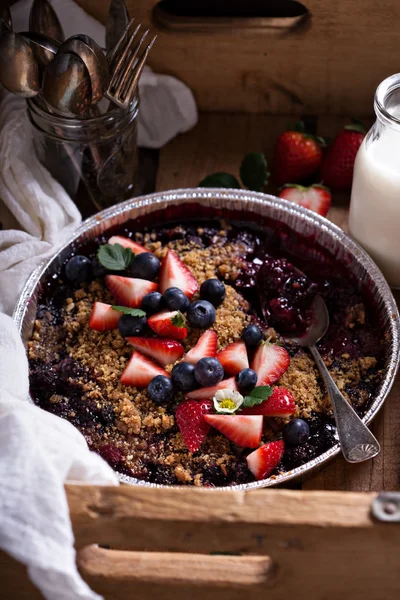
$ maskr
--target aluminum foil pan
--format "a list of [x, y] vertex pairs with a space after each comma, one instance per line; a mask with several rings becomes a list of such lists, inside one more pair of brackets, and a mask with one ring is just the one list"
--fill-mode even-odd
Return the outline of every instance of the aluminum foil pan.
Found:
[[[54, 257], [36, 269], [27, 282], [21, 294], [13, 315], [25, 345], [30, 338], [36, 313], [37, 300], [44, 282], [59, 272], [63, 263], [77, 247], [114, 226], [120, 225], [129, 220], [154, 213], [154, 224], [161, 223], [174, 214], [183, 220], [189, 216], [194, 217], [204, 208], [222, 218], [227, 211], [234, 212], [248, 221], [259, 222], [261, 217], [283, 223], [296, 232], [314, 239], [340, 261], [345, 263], [363, 287], [368, 290], [387, 337], [386, 358], [384, 378], [376, 396], [363, 420], [368, 424], [380, 409], [392, 386], [399, 365], [399, 344], [400, 330], [398, 309], [389, 287], [379, 269], [367, 254], [339, 228], [326, 219], [308, 210], [276, 197], [252, 192], [221, 189], [203, 189], [175, 190], [132, 199], [97, 214], [84, 222], [68, 243], [64, 245]], [[303, 478], [341, 452], [337, 444], [326, 452], [304, 465], [284, 474], [248, 484], [219, 488], [228, 489], [246, 490], [277, 485], [299, 477]], [[154, 487], [164, 487], [123, 475], [119, 475], [120, 481], [130, 484]]]

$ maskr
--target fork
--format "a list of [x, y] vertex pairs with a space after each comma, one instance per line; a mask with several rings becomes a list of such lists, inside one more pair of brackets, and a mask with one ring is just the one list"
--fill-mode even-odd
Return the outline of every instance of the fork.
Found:
[[154, 36], [141, 53], [141, 49], [150, 30], [146, 30], [138, 40], [138, 35], [141, 25], [140, 23], [130, 35], [129, 32], [134, 21], [134, 17], [128, 24], [121, 35], [117, 43], [107, 56], [110, 70], [113, 74], [106, 92], [105, 97], [122, 109], [127, 110], [135, 98], [138, 83], [149, 53], [157, 37], [158, 36]]

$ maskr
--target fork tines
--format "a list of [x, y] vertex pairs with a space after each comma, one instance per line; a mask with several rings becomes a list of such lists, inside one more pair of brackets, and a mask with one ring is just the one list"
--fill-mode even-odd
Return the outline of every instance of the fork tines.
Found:
[[109, 54], [107, 58], [110, 65], [110, 69], [113, 73], [106, 95], [111, 100], [120, 107], [126, 108], [130, 105], [134, 98], [139, 80], [149, 52], [158, 36], [154, 36], [144, 49], [141, 51], [144, 42], [150, 30], [146, 30], [138, 40], [138, 35], [141, 25], [140, 23], [130, 35], [129, 32], [134, 20], [133, 18], [125, 29], [113, 50]]

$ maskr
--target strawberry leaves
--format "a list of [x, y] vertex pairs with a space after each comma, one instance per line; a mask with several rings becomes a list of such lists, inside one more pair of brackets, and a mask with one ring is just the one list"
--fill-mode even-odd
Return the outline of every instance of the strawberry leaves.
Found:
[[171, 319], [171, 322], [173, 326], [181, 328], [186, 326], [186, 321], [184, 316], [179, 310], [176, 315]]
[[124, 314], [136, 317], [141, 317], [146, 316], [146, 312], [142, 310], [137, 308], [131, 308], [123, 306], [113, 305], [111, 308], [116, 311], [120, 312]]
[[240, 169], [240, 174], [243, 184], [250, 190], [261, 192], [267, 184], [270, 174], [267, 169], [267, 162], [263, 153], [257, 152], [251, 152], [244, 157]]
[[273, 391], [273, 387], [267, 385], [265, 386], [259, 386], [254, 388], [249, 394], [244, 397], [243, 403], [243, 407], [249, 408], [254, 406], [260, 404], [270, 397]]
[[97, 255], [99, 262], [107, 269], [111, 271], [123, 271], [127, 269], [131, 262], [134, 256], [134, 254], [130, 248], [125, 248], [118, 243], [116, 244], [104, 244], [99, 247]]
[[[270, 174], [267, 169], [267, 162], [263, 153], [257, 152], [249, 152], [244, 158], [240, 167], [240, 176], [244, 187], [253, 191], [263, 191], [268, 182]], [[225, 172], [219, 172], [207, 176], [199, 183], [199, 187], [218, 187], [240, 189], [243, 187], [235, 176]]]
[[218, 172], [207, 176], [199, 183], [199, 187], [220, 188], [241, 188], [240, 184], [236, 177], [228, 173], [222, 172]]

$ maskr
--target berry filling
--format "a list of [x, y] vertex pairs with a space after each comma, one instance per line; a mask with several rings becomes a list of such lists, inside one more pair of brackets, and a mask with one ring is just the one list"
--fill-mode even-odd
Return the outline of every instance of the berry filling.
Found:
[[40, 407], [72, 422], [83, 434], [88, 444], [118, 472], [149, 482], [167, 485], [225, 486], [245, 483], [289, 471], [319, 456], [337, 442], [336, 430], [326, 391], [309, 353], [295, 344], [283, 340], [282, 336], [303, 333], [310, 325], [314, 295], [321, 294], [327, 303], [331, 324], [319, 347], [333, 378], [341, 382], [343, 392], [361, 416], [368, 408], [381, 382], [384, 346], [379, 325], [374, 319], [374, 312], [346, 270], [316, 245], [276, 227], [260, 231], [231, 223], [189, 221], [185, 226], [173, 224], [151, 229], [129, 223], [90, 243], [69, 259], [59, 277], [48, 282], [40, 299], [34, 331], [29, 347], [31, 394]]

